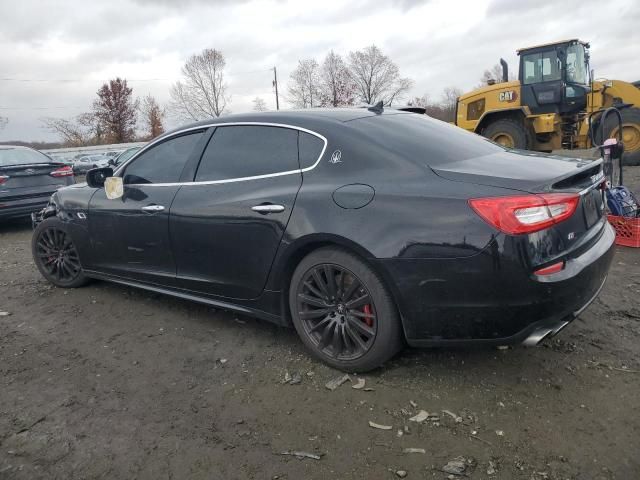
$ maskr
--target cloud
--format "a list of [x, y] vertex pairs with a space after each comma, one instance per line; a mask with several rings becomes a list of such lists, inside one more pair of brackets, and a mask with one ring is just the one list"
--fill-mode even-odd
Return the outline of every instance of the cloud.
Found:
[[331, 48], [342, 55], [375, 43], [399, 65], [401, 74], [416, 81], [411, 95], [428, 94], [436, 100], [447, 85], [467, 90], [477, 85], [482, 72], [504, 57], [516, 72], [516, 48], [574, 37], [592, 42], [592, 63], [597, 75], [631, 81], [640, 79], [637, 46], [640, 42], [640, 11], [635, 0], [610, 0], [606, 6], [611, 22], [591, 13], [601, 6], [600, 0], [584, 0], [520, 2], [508, 0], [493, 0], [489, 4], [472, 0], [325, 0], [321, 1], [268, 0], [111, 0], [107, 2], [22, 0], [18, 2], [0, 2], [2, 69], [0, 77], [17, 79], [0, 82], [0, 116], [9, 117], [10, 122], [0, 134], [0, 139], [55, 139], [40, 127], [40, 116], [70, 117], [89, 109], [100, 83], [117, 76], [128, 78], [136, 96], [154, 94], [163, 104], [169, 100], [169, 86], [180, 77], [180, 69], [187, 57], [206, 48], [219, 48], [227, 58], [227, 81], [232, 98], [231, 109], [234, 113], [250, 110], [255, 96], [263, 97], [271, 108], [276, 107], [272, 87], [273, 69], [276, 65], [282, 93], [299, 59], [313, 57], [320, 61]]

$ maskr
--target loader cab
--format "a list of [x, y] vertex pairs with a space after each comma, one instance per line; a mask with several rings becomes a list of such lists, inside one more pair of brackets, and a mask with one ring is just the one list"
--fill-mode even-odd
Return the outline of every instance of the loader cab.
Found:
[[543, 114], [547, 113], [570, 114], [585, 109], [587, 102], [587, 94], [590, 90], [589, 85], [589, 57], [588, 52], [589, 44], [574, 39], [567, 41], [521, 49], [517, 52], [520, 57], [519, 79], [521, 86], [521, 99], [522, 105], [528, 106], [532, 114]]

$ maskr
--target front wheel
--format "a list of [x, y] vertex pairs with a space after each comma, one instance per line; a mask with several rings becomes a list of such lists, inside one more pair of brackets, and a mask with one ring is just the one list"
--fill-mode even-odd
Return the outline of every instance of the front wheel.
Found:
[[41, 222], [34, 231], [32, 239], [32, 253], [34, 261], [39, 271], [50, 283], [63, 288], [72, 288], [79, 287], [87, 283], [88, 279], [83, 272], [76, 248], [65, 224], [56, 217], [50, 217]]
[[316, 356], [329, 365], [347, 372], [365, 372], [380, 366], [398, 352], [402, 346], [403, 338], [399, 315], [390, 294], [377, 274], [365, 263], [356, 256], [338, 248], [323, 248], [311, 253], [300, 262], [292, 277], [289, 295], [290, 308], [294, 325], [303, 342]]
[[524, 124], [512, 118], [503, 118], [490, 123], [482, 132], [483, 136], [507, 148], [523, 149], [527, 149], [531, 148], [531, 143], [530, 136]]

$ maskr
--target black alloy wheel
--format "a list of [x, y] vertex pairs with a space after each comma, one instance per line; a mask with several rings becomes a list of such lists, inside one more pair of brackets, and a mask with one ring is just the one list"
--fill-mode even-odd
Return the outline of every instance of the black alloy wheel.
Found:
[[46, 219], [37, 226], [32, 241], [32, 252], [36, 265], [45, 278], [56, 286], [72, 288], [83, 285], [87, 280], [83, 273], [78, 253], [71, 237], [60, 220], [54, 217]]
[[298, 313], [306, 332], [319, 350], [337, 360], [352, 360], [361, 357], [370, 349], [377, 334], [377, 316], [373, 299], [364, 285], [353, 273], [342, 267], [330, 264], [323, 264], [312, 267], [306, 274], [298, 289], [297, 296]]
[[383, 364], [402, 348], [404, 340], [399, 314], [391, 295], [381, 279], [363, 259], [338, 247], [323, 247], [308, 254], [297, 266], [292, 276], [289, 291], [289, 304], [293, 323], [302, 341], [313, 354], [329, 365], [347, 372], [366, 372]]
[[48, 274], [60, 281], [69, 281], [75, 279], [81, 270], [78, 255], [71, 239], [64, 231], [52, 227], [47, 229], [42, 232], [37, 241], [37, 254]]

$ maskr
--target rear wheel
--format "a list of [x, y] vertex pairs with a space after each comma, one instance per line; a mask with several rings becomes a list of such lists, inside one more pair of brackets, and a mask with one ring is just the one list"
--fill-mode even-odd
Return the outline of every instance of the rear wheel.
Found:
[[502, 118], [491, 123], [483, 130], [482, 135], [503, 146], [508, 148], [525, 149], [529, 149], [531, 144], [527, 130], [524, 124], [512, 118]]
[[41, 221], [34, 231], [32, 239], [32, 253], [36, 266], [44, 277], [51, 283], [59, 287], [68, 288], [79, 287], [87, 283], [88, 279], [83, 273], [78, 254], [72, 239], [64, 223], [54, 216]]
[[294, 326], [305, 345], [319, 358], [331, 366], [349, 372], [364, 372], [378, 367], [399, 351], [402, 346], [402, 331], [399, 316], [393, 300], [381, 280], [370, 267], [357, 257], [343, 250], [332, 248], [322, 248], [306, 256], [297, 267], [292, 277], [289, 295], [289, 301]]

